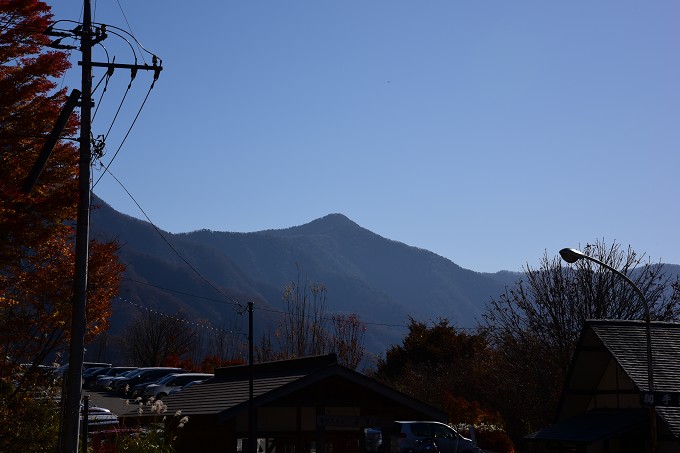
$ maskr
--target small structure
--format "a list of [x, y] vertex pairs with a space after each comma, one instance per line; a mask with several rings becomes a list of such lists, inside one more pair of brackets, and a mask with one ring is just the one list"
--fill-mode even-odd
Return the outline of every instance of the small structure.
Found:
[[[394, 420], [427, 420], [446, 421], [446, 414], [357, 372], [338, 364], [335, 354], [257, 364], [253, 366], [253, 395], [252, 406], [255, 412], [258, 452], [338, 452], [349, 453], [366, 451], [365, 428], [381, 428], [388, 434]], [[247, 451], [251, 402], [249, 398], [250, 368], [245, 365], [216, 369], [214, 378], [170, 396], [164, 399], [169, 417], [177, 411], [190, 418], [179, 434], [177, 448], [178, 452], [234, 452]], [[383, 441], [388, 444], [389, 436], [384, 434]]]
[[[533, 453], [569, 452], [579, 453], [602, 452], [627, 452], [636, 453], [652, 451], [652, 446], [657, 444], [659, 453], [680, 451], [680, 379], [680, 323], [651, 322], [653, 376], [655, 389], [654, 395], [649, 395], [645, 321], [592, 320], [586, 322], [575, 351], [559, 405], [555, 424], [527, 437]], [[653, 396], [654, 408], [650, 406]]]

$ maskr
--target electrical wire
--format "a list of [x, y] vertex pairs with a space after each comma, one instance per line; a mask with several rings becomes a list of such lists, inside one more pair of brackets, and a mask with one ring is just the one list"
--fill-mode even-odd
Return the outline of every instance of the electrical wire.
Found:
[[[115, 152], [113, 156], [109, 162], [105, 167], [99, 177], [96, 181], [92, 186], [92, 190], [94, 189], [101, 179], [107, 172], [112, 175], [121, 186], [123, 185], [109, 171], [109, 168], [117, 156], [123, 146], [136, 122], [155, 84], [155, 79], [149, 89], [140, 107], [122, 141]], [[126, 191], [128, 190], [123, 187]]]
[[[222, 300], [197, 295], [157, 285], [150, 283], [128, 278], [129, 277], [123, 277], [124, 280], [139, 284], [148, 286], [174, 293], [180, 294], [186, 296], [209, 301], [211, 302], [226, 303]], [[387, 327], [395, 327], [408, 328], [408, 325], [402, 324], [394, 324], [360, 321], [366, 325], [371, 325]], [[254, 310], [284, 315], [289, 313], [281, 310], [262, 308], [254, 306]], [[326, 321], [331, 321], [334, 319], [332, 318], [320, 318]], [[304, 317], [312, 318], [311, 314]]]
[[[139, 42], [134, 35], [134, 33], [125, 13], [119, 0], [116, 0], [122, 15], [127, 25], [130, 32], [130, 34], [139, 45]], [[144, 58], [143, 53], [142, 52], [142, 59], [146, 64], [146, 60]]]
[[168, 246], [197, 276], [217, 292], [229, 301], [236, 306], [241, 307], [244, 305], [224, 293], [205, 277], [185, 258], [178, 251], [162, 233], [158, 227], [154, 224], [144, 210], [137, 201], [117, 177], [110, 172], [107, 167], [104, 171], [109, 173], [123, 189], [140, 210], [144, 216], [158, 234]]
[[107, 71], [100, 79], [100, 80], [95, 87], [92, 92], [96, 92], [103, 80], [107, 80], [105, 84], [94, 112], [92, 116], [92, 122], [96, 118], [99, 107], [102, 103], [102, 101], [103, 97], [107, 90], [109, 82], [110, 76], [109, 72]]
[[166, 313], [131, 301], [120, 296], [116, 296], [115, 299], [129, 304], [134, 306], [140, 309], [179, 321], [192, 326], [211, 330], [222, 333], [227, 333], [241, 335], [246, 335], [242, 332], [234, 331], [216, 327], [207, 321], [205, 323], [199, 322], [194, 322], [175, 316]]
[[[157, 288], [166, 291], [213, 302], [224, 303], [229, 303], [242, 310], [241, 314], [245, 313], [246, 306], [225, 294], [214, 285], [183, 257], [161, 232], [159, 228], [154, 224], [140, 205], [119, 179], [108, 170], [107, 171], [118, 183], [122, 187], [157, 233], [178, 257], [194, 272], [206, 283], [221, 295], [226, 298], [228, 302], [221, 300], [205, 297], [161, 286], [124, 277], [125, 280]], [[408, 329], [410, 326], [406, 324], [400, 324], [384, 323], [365, 321], [360, 320], [360, 323], [365, 326], [403, 328]], [[289, 313], [282, 310], [273, 309], [254, 306], [254, 310], [282, 315], [288, 315]], [[337, 319], [332, 316], [318, 318], [319, 320], [331, 322]], [[459, 331], [475, 331], [475, 328], [455, 327]], [[316, 318], [312, 315], [296, 315], [309, 319]]]
[[[144, 62], [146, 63], [143, 57], [144, 53], [145, 53], [157, 59], [162, 62], [162, 60], [155, 54], [147, 49], [137, 40], [135, 36], [123, 29], [119, 27], [111, 25], [101, 24], [97, 23], [97, 25], [106, 25], [108, 31], [117, 30], [131, 37], [137, 46], [140, 49], [140, 53]], [[117, 36], [121, 36], [118, 33]]]
[[[155, 77], [131, 125], [110, 161], [104, 168], [102, 173], [92, 186], [92, 190], [106, 173], [110, 174], [125, 191], [142, 213], [157, 233], [170, 248], [197, 276], [222, 296], [229, 302], [199, 296], [146, 283], [127, 279], [137, 283], [153, 286], [157, 288], [182, 294], [187, 296], [199, 298], [215, 302], [228, 303], [243, 309], [244, 305], [224, 293], [205, 277], [185, 258], [179, 252], [162, 233], [158, 227], [153, 223], [142, 207], [117, 177], [110, 172], [109, 168], [119, 153], [128, 137], [147, 101], [156, 81]], [[120, 3], [118, 2], [119, 7], [127, 24], [130, 29], [130, 33], [118, 27], [107, 25], [107, 32], [125, 41], [133, 53], [137, 65], [137, 54], [132, 43], [121, 34], [111, 30], [118, 30], [131, 37], [140, 50], [140, 55], [145, 64], [147, 63], [143, 53], [147, 53], [162, 62], [156, 55], [144, 48], [134, 34]], [[135, 76], [133, 74], [127, 89], [105, 136], [105, 141], [110, 133], [130, 89]], [[361, 321], [363, 325], [409, 328], [403, 324], [392, 324]], [[60, 29], [55, 29], [54, 25], [60, 22], [71, 22], [80, 25], [79, 21], [61, 20], [52, 23], [49, 29], [64, 33], [74, 32], [76, 30]], [[95, 92], [105, 78], [106, 82], [100, 98], [100, 103], [108, 85], [111, 74], [107, 71], [95, 88]], [[258, 307], [254, 307], [255, 310], [283, 315], [288, 313], [283, 311]], [[142, 308], [141, 306], [118, 296], [119, 299]], [[2, 27], [7, 28], [12, 24], [9, 20]], [[334, 318], [321, 318], [326, 321], [332, 321]], [[103, 26], [106, 24], [92, 23], [96, 26]], [[36, 29], [35, 32], [43, 33], [45, 31]], [[102, 46], [106, 53], [108, 62], [108, 51]], [[171, 316], [160, 312], [156, 312], [165, 316]], [[306, 318], [312, 315], [305, 315]], [[153, 309], [145, 308], [152, 311]], [[99, 108], [95, 112], [95, 116]]]
[[153, 284], [133, 279], [127, 277], [123, 277], [124, 280], [138, 284], [149, 286], [169, 292], [180, 294], [186, 296], [213, 302], [224, 303], [230, 303], [223, 300], [206, 297], [193, 294]]
[[[388, 327], [399, 327], [408, 328], [408, 325], [402, 324], [393, 324], [372, 322], [360, 321], [361, 324]], [[280, 310], [263, 308], [253, 306], [254, 310], [273, 313], [277, 314], [286, 315], [291, 313]], [[330, 317], [317, 317], [313, 315], [295, 315], [310, 319], [318, 319], [322, 321], [334, 321], [336, 318], [332, 316]]]
[[[195, 273], [206, 283], [225, 298], [232, 304], [237, 307], [243, 309], [244, 305], [224, 293], [214, 285], [183, 257], [179, 252], [162, 233], [160, 229], [154, 224], [144, 210], [137, 201], [117, 177], [108, 170], [104, 170], [111, 175], [133, 201], [156, 232], [177, 256]], [[192, 294], [152, 284], [131, 279], [125, 278], [126, 280], [141, 284], [176, 293], [209, 301], [225, 303], [226, 302]], [[375, 326], [392, 327], [408, 328], [408, 325], [400, 324], [393, 324], [361, 321], [362, 324]], [[288, 313], [281, 310], [253, 307], [255, 310], [284, 315]], [[333, 317], [325, 317], [321, 320], [328, 321], [333, 321]], [[303, 316], [307, 318], [311, 318], [314, 316], [308, 315]]]
[[[123, 96], [109, 127], [104, 137], [105, 142], [113, 127], [127, 97], [131, 89], [132, 83], [135, 77], [132, 77]], [[146, 97], [144, 101], [146, 103]], [[127, 138], [127, 134], [126, 136], [125, 138]], [[147, 96], [148, 98], [148, 93]], [[141, 107], [140, 110], [141, 112]], [[134, 126], [134, 121], [133, 124]], [[122, 142], [121, 145], [122, 147]]]
[[131, 52], [132, 51], [135, 64], [139, 63], [138, 62], [137, 52], [135, 51], [134, 47], [123, 35], [112, 30], [118, 28], [105, 24], [101, 24], [101, 27], [106, 27], [107, 33], [118, 37], [127, 43], [130, 48]]

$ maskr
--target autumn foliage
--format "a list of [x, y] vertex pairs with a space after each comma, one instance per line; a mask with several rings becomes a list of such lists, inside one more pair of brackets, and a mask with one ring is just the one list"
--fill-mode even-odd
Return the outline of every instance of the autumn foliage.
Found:
[[495, 404], [493, 390], [495, 380], [494, 353], [484, 331], [472, 332], [463, 332], [450, 325], [448, 319], [439, 319], [431, 325], [411, 319], [409, 325], [409, 332], [401, 345], [392, 346], [386, 353], [385, 357], [378, 360], [376, 369], [371, 374], [380, 381], [446, 412], [450, 421], [456, 424], [461, 423], [478, 427], [486, 427], [479, 438], [480, 442], [500, 448], [491, 450], [508, 453], [513, 451], [512, 442], [503, 431], [504, 421]]
[[[34, 0], [13, 1], [0, 0], [0, 135], [0, 344], [2, 356], [0, 363], [0, 379], [8, 380], [20, 363], [42, 364], [54, 352], [66, 349], [70, 338], [71, 308], [75, 267], [74, 248], [74, 228], [78, 199], [78, 148], [75, 141], [61, 139], [54, 148], [37, 183], [29, 194], [22, 193], [21, 188], [62, 108], [66, 97], [66, 88], [58, 89], [59, 79], [69, 67], [68, 57], [62, 52], [49, 49], [50, 38], [44, 34], [51, 21], [50, 9], [45, 3]], [[87, 340], [107, 329], [110, 315], [110, 300], [117, 294], [123, 266], [117, 259], [118, 245], [114, 242], [92, 242], [90, 248], [87, 311]], [[73, 137], [78, 131], [78, 118], [73, 114], [61, 137]], [[21, 380], [14, 392], [23, 390]]]

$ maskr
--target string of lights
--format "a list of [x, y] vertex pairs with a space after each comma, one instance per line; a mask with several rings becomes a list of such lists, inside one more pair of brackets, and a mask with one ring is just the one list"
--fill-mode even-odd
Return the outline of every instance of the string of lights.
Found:
[[[230, 303], [243, 310], [244, 305], [227, 295], [221, 291], [188, 262], [161, 232], [137, 201], [119, 179], [109, 171], [109, 173], [123, 189], [137, 206], [154, 230], [182, 261], [186, 264], [206, 283], [225, 297], [228, 301], [221, 300], [193, 294], [182, 291], [132, 279], [124, 278], [128, 281], [154, 287], [162, 290], [179, 294], [186, 296], [218, 303]], [[387, 323], [364, 321], [359, 321], [366, 326], [387, 327], [408, 329], [409, 325], [405, 324]], [[281, 315], [285, 315], [289, 314], [288, 312], [271, 308], [267, 308], [255, 306], [254, 310], [262, 312], [266, 312]], [[475, 331], [475, 328], [455, 327], [458, 331]], [[330, 322], [334, 321], [333, 315], [329, 317], [322, 317], [317, 319]], [[307, 318], [314, 318], [314, 315], [301, 315]]]
[[242, 332], [238, 332], [216, 327], [206, 320], [197, 322], [176, 316], [167, 313], [132, 301], [121, 296], [117, 296], [115, 300], [123, 302], [133, 306], [141, 310], [178, 321], [190, 326], [204, 329], [214, 331], [214, 332], [244, 335]]

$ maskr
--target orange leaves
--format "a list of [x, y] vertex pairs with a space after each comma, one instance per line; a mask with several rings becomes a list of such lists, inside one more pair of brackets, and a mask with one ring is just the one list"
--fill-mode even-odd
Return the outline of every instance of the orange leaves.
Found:
[[[61, 140], [55, 147], [32, 192], [26, 196], [20, 189], [64, 105], [66, 88], [55, 92], [59, 78], [69, 66], [67, 54], [44, 47], [51, 41], [44, 33], [51, 20], [50, 6], [36, 0], [0, 0], [0, 94], [0, 215], [0, 339], [4, 347], [4, 356], [15, 362], [42, 361], [51, 352], [65, 347], [70, 337], [71, 309], [75, 267], [72, 225], [76, 216], [78, 197], [78, 150], [73, 142]], [[92, 242], [90, 249], [87, 314], [88, 339], [106, 329], [110, 315], [110, 301], [118, 292], [120, 276], [124, 268], [117, 259], [118, 244]], [[78, 129], [78, 118], [73, 114], [64, 132], [64, 136], [74, 136]], [[0, 378], [4, 374], [4, 362], [0, 366]]]
[[[2, 280], [2, 289], [11, 295], [12, 304], [6, 304], [0, 307], [5, 321], [4, 329], [7, 334], [11, 333], [15, 348], [27, 352], [27, 358], [40, 352], [46, 345], [41, 342], [34, 342], [35, 335], [52, 339], [48, 347], [64, 346], [70, 338], [70, 329], [75, 261], [71, 228], [62, 225], [54, 227], [53, 234], [26, 255], [19, 266], [12, 268], [12, 272]], [[88, 285], [87, 318], [88, 340], [107, 329], [110, 315], [110, 301], [118, 292], [121, 274], [124, 268], [118, 261], [116, 253], [118, 249], [117, 243], [100, 243], [92, 242], [90, 250], [90, 274]]]
[[86, 340], [90, 340], [95, 336], [107, 330], [109, 326], [109, 319], [111, 315], [111, 308], [110, 303], [111, 299], [118, 295], [121, 276], [125, 268], [123, 264], [118, 261], [117, 254], [119, 247], [118, 243], [114, 242], [103, 243], [99, 242], [91, 242], [90, 247], [88, 286], [87, 317], [87, 335]]
[[[66, 89], [58, 93], [51, 92], [56, 86], [55, 79], [61, 76], [69, 65], [66, 53], [47, 51], [42, 47], [49, 41], [43, 33], [49, 23], [49, 6], [35, 0], [17, 1], [0, 0], [0, 23], [4, 24], [0, 34], [0, 130], [0, 267], [16, 262], [42, 244], [51, 233], [53, 226], [75, 217], [75, 201], [78, 154], [73, 143], [58, 143], [33, 192], [27, 196], [20, 192], [20, 188], [35, 160], [62, 107]], [[77, 131], [77, 119], [74, 115], [65, 133], [71, 135]]]

